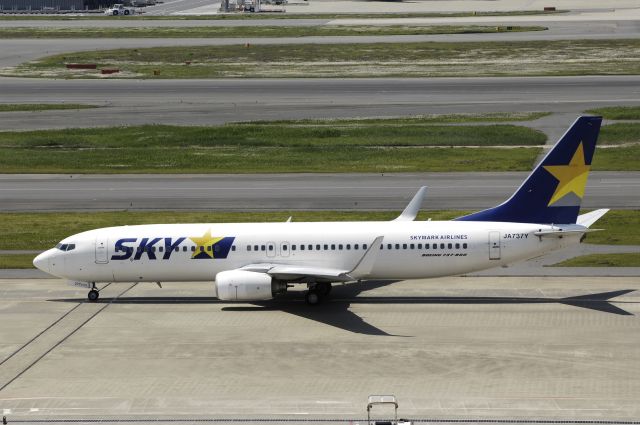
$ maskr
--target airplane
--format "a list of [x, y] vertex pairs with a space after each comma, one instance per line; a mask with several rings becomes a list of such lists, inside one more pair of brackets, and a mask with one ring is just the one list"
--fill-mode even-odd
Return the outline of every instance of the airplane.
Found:
[[214, 297], [228, 301], [265, 301], [282, 295], [295, 285], [306, 285], [305, 299], [308, 305], [316, 305], [329, 295], [333, 284], [357, 282], [370, 279], [413, 279], [465, 274], [543, 255], [581, 242], [593, 224], [610, 210], [602, 209], [579, 215], [602, 118], [595, 116], [581, 116], [571, 126], [509, 199], [497, 206], [448, 221], [415, 221], [427, 188], [421, 187], [403, 212], [395, 220], [380, 222], [297, 222], [214, 224], [155, 224], [102, 228], [72, 235], [36, 257], [32, 264], [46, 273], [69, 280], [71, 284], [89, 289], [88, 300], [97, 302], [100, 290], [97, 285], [119, 282], [160, 282], [200, 281], [213, 282]]

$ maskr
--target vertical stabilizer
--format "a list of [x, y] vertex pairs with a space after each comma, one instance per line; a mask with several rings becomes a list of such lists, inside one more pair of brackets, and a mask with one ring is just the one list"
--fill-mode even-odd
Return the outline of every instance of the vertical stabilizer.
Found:
[[470, 221], [485, 221], [570, 224], [576, 222], [587, 181], [601, 124], [602, 117], [583, 116], [578, 118], [511, 197], [505, 202], [495, 207], [458, 218], [457, 220]]

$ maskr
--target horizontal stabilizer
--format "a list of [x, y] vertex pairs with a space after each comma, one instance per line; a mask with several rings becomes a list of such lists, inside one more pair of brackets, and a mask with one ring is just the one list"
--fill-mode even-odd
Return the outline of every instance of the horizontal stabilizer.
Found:
[[600, 209], [584, 214], [578, 216], [577, 220], [577, 224], [588, 228], [589, 227], [603, 216], [611, 210], [608, 209]]
[[426, 194], [427, 188], [426, 186], [422, 186], [414, 196], [410, 202], [400, 215], [392, 221], [413, 221], [416, 217], [421, 208], [425, 194]]
[[579, 234], [589, 233], [604, 230], [602, 229], [592, 229], [584, 228], [582, 229], [571, 229], [565, 230], [561, 229], [549, 230], [545, 230], [532, 233], [536, 236], [543, 237], [561, 237], [566, 235]]

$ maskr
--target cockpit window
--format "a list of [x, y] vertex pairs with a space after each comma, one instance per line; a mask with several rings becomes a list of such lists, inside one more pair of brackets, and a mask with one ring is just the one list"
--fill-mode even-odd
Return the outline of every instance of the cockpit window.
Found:
[[56, 248], [62, 251], [69, 251], [75, 249], [76, 245], [74, 244], [62, 244], [60, 243], [56, 245]]

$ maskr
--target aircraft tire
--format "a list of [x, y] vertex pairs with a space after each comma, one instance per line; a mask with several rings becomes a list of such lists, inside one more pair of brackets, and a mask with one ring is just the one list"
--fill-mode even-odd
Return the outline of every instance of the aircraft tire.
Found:
[[305, 295], [305, 300], [308, 305], [314, 306], [319, 304], [321, 300], [319, 293], [314, 290], [309, 290]]
[[92, 302], [93, 302], [97, 301], [99, 297], [99, 293], [97, 290], [93, 289], [94, 290], [89, 291], [88, 296], [88, 300]]

